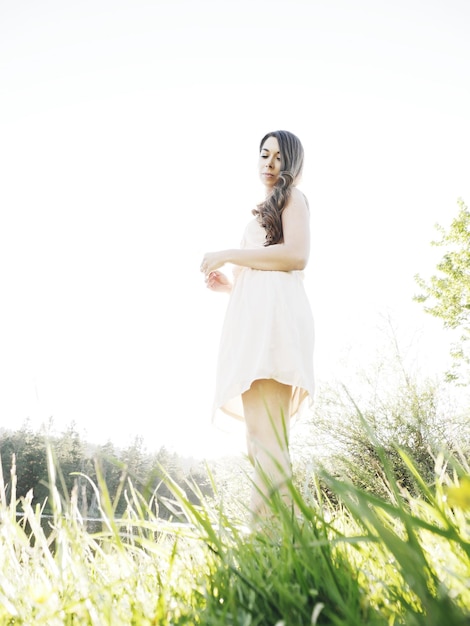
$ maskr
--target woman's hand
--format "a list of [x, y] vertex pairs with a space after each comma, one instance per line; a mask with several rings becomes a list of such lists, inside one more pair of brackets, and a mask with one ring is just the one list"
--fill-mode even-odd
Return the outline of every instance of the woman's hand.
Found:
[[217, 271], [211, 271], [206, 277], [206, 284], [208, 288], [214, 291], [219, 292], [223, 292], [230, 293], [232, 289], [232, 284], [225, 274], [221, 272]]
[[226, 263], [228, 262], [226, 251], [218, 251], [216, 252], [210, 252], [205, 254], [201, 263], [201, 271], [207, 276], [212, 272], [218, 269]]

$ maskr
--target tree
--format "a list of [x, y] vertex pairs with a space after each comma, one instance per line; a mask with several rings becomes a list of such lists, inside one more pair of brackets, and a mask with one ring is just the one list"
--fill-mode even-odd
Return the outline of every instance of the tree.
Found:
[[0, 441], [0, 452], [2, 460], [4, 477], [7, 484], [7, 493], [10, 494], [11, 484], [11, 471], [14, 454], [16, 465], [16, 494], [18, 498], [23, 497], [32, 489], [33, 493], [33, 502], [42, 504], [47, 498], [49, 494], [49, 481], [45, 441], [43, 436], [33, 430], [30, 424], [27, 420], [18, 432], [4, 432]]
[[57, 470], [60, 477], [64, 493], [63, 495], [70, 498], [75, 489], [78, 507], [82, 515], [87, 517], [88, 511], [88, 502], [87, 491], [89, 491], [89, 486], [88, 481], [80, 474], [86, 474], [89, 466], [84, 451], [84, 445], [76, 428], [75, 423], [71, 423], [60, 436], [52, 438], [48, 436], [48, 441], [52, 445], [55, 455], [55, 460], [57, 464]]
[[459, 366], [463, 364], [470, 365], [470, 351], [466, 345], [470, 338], [470, 212], [461, 198], [458, 202], [459, 212], [447, 231], [440, 225], [435, 225], [441, 236], [440, 240], [433, 241], [432, 245], [444, 248], [444, 254], [437, 266], [439, 274], [431, 276], [428, 282], [418, 275], [414, 276], [422, 292], [414, 298], [418, 302], [426, 304], [425, 311], [442, 319], [445, 328], [460, 330], [460, 340], [453, 345], [451, 355], [455, 358], [453, 370], [448, 373], [448, 379], [456, 381], [459, 377]]

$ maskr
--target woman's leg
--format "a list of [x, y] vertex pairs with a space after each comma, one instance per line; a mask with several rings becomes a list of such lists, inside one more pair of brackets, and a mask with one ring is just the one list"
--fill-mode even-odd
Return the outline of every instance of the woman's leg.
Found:
[[254, 468], [254, 483], [252, 491], [251, 506], [252, 516], [266, 516], [268, 509], [265, 499], [269, 499], [272, 489], [276, 490], [287, 504], [291, 500], [287, 483], [292, 473], [288, 445], [288, 436], [292, 387], [271, 379], [263, 379], [254, 381], [249, 390], [242, 394], [246, 426], [248, 456]]

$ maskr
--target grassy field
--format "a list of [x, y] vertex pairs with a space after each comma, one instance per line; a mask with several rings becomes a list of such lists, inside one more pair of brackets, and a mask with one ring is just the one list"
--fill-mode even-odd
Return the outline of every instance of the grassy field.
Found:
[[[43, 518], [41, 507], [31, 507], [31, 495], [17, 502], [13, 477], [0, 477], [0, 625], [81, 625], [108, 626], [201, 624], [207, 626], [395, 625], [458, 626], [470, 623], [470, 481], [467, 468], [456, 459], [436, 461], [436, 480], [432, 486], [425, 485], [409, 459], [405, 459], [422, 495], [414, 498], [399, 489], [383, 458], [390, 497], [381, 499], [331, 476], [314, 477], [311, 490], [291, 488], [297, 511], [295, 516], [273, 497], [273, 519], [255, 531], [248, 531], [242, 520], [230, 518], [213, 502], [192, 505], [183, 488], [168, 480], [173, 496], [168, 504], [174, 512], [173, 524], [158, 519], [156, 502], [147, 503], [129, 482], [124, 486], [128, 503], [126, 515], [117, 520], [102, 477], [94, 487], [100, 502], [102, 519], [93, 529], [80, 517], [74, 493], [70, 498], [60, 495], [60, 476], [49, 449], [50, 497], [53, 517]], [[335, 506], [321, 494], [320, 482], [335, 499]]]

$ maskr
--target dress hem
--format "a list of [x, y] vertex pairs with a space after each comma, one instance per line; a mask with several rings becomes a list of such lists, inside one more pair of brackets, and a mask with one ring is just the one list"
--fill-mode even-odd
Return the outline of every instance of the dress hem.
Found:
[[273, 379], [283, 384], [292, 385], [292, 398], [293, 404], [290, 415], [290, 423], [292, 424], [298, 419], [299, 415], [312, 408], [313, 404], [314, 393], [313, 389], [309, 389], [306, 385], [299, 382], [295, 383], [292, 382], [292, 377], [288, 377], [267, 375], [265, 376], [261, 375], [244, 383], [237, 385], [237, 390], [225, 394], [225, 399], [216, 401], [213, 406], [212, 417], [212, 424], [219, 427], [219, 422], [228, 420], [237, 422], [241, 424], [245, 423], [242, 404], [241, 395], [250, 388], [252, 384], [255, 380], [268, 379]]

